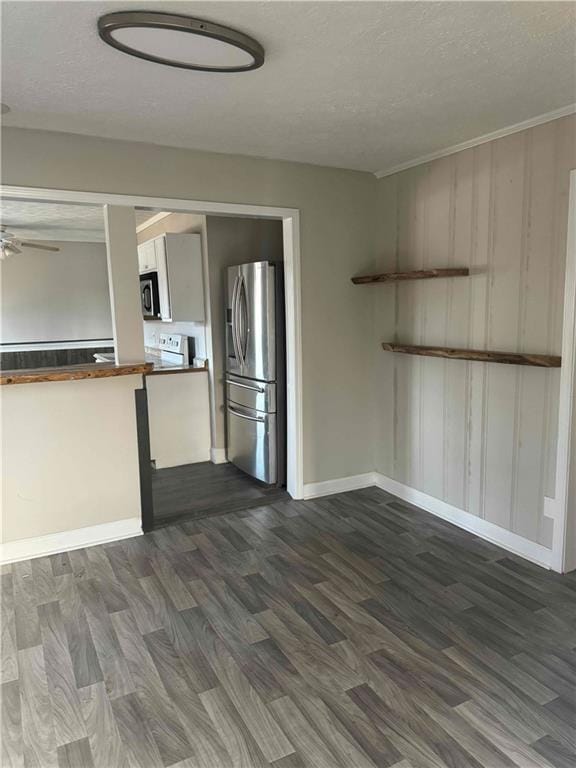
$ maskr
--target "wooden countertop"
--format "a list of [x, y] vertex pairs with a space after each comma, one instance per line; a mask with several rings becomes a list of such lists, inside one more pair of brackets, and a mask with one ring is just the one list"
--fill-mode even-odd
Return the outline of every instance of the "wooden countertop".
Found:
[[153, 364], [153, 369], [145, 375], [150, 376], [184, 373], [191, 373], [208, 372], [208, 367], [206, 366], [202, 367], [188, 366], [168, 365], [164, 366], [164, 365]]
[[32, 383], [104, 378], [137, 374], [149, 374], [153, 369], [152, 363], [139, 363], [118, 365], [103, 363], [88, 364], [60, 367], [0, 371], [0, 385], [23, 384]]
[[[175, 364], [164, 359], [157, 351], [155, 352], [149, 348], [145, 348], [145, 361], [153, 366], [153, 370], [149, 371], [146, 375], [159, 375], [179, 373], [205, 372], [209, 369], [206, 364], [203, 368], [191, 365], [183, 365]], [[101, 362], [114, 363], [114, 354], [99, 354], [96, 358]]]

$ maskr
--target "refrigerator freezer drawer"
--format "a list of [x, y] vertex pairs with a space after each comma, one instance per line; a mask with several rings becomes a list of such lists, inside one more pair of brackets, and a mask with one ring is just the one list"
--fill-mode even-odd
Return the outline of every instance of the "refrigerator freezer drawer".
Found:
[[228, 459], [240, 469], [248, 474], [265, 483], [272, 484], [277, 483], [277, 434], [276, 415], [264, 413], [228, 403], [227, 407], [228, 439]]
[[231, 404], [237, 404], [253, 410], [268, 412], [276, 412], [276, 384], [248, 379], [242, 378], [229, 373], [226, 376], [226, 400], [231, 402]]

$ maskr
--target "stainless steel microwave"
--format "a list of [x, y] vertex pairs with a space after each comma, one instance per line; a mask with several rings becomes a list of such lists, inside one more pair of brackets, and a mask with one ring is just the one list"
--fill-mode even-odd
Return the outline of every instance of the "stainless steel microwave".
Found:
[[144, 274], [140, 275], [140, 289], [143, 318], [146, 320], [151, 320], [160, 318], [160, 308], [158, 282], [158, 277], [156, 272], [149, 272]]

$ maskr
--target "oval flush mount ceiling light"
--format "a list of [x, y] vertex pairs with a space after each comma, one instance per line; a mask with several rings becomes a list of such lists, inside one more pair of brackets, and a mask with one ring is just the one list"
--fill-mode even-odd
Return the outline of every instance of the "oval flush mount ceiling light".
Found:
[[153, 62], [175, 67], [208, 72], [241, 72], [259, 68], [264, 62], [264, 50], [258, 42], [242, 33], [221, 25], [183, 15], [158, 12], [129, 11], [106, 14], [98, 19], [98, 32], [103, 41], [125, 53]]

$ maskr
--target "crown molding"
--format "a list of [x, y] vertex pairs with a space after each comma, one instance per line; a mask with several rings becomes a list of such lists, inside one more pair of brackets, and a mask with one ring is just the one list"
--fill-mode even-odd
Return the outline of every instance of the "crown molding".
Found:
[[422, 164], [454, 154], [515, 133], [576, 113], [576, 102], [561, 108], [475, 138], [414, 159], [387, 169], [381, 170], [374, 173], [377, 178], [383, 178]]

